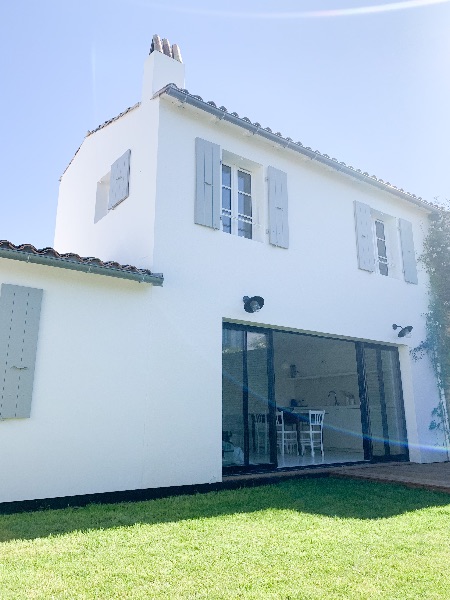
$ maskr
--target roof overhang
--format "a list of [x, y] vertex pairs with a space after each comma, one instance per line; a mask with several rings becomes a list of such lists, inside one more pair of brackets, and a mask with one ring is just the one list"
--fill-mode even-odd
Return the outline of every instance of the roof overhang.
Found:
[[430, 212], [438, 212], [440, 208], [420, 198], [367, 173], [349, 166], [344, 163], [312, 149], [304, 146], [299, 142], [295, 142], [290, 138], [286, 138], [278, 133], [274, 133], [268, 128], [264, 128], [258, 123], [253, 123], [246, 117], [240, 117], [235, 113], [230, 113], [223, 107], [219, 107], [212, 101], [206, 102], [200, 96], [192, 95], [186, 90], [180, 89], [172, 83], [156, 93], [154, 97], [165, 95], [176, 99], [182, 104], [187, 104], [216, 117], [220, 120], [230, 123], [244, 129], [254, 135], [259, 136], [288, 150], [292, 151], [316, 161], [334, 170], [347, 175], [355, 179], [391, 194]]
[[134, 281], [141, 283], [152, 284], [156, 286], [162, 286], [164, 279], [163, 274], [157, 273], [153, 273], [145, 269], [140, 269], [126, 265], [124, 266], [117, 263], [105, 263], [99, 259], [95, 258], [83, 258], [74, 254], [60, 255], [52, 248], [47, 248], [43, 250], [36, 250], [32, 245], [24, 245], [17, 247], [13, 246], [10, 242], [0, 241], [0, 258], [4, 258], [53, 267], [61, 268]]

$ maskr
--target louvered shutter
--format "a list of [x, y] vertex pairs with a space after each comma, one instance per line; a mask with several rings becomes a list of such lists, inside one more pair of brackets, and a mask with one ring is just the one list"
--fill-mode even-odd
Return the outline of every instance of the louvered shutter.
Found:
[[280, 247], [285, 248], [289, 247], [288, 201], [287, 184], [287, 174], [284, 172], [273, 167], [268, 166], [268, 191], [269, 213], [269, 240], [271, 244]]
[[25, 418], [30, 416], [36, 354], [41, 306], [42, 290], [38, 289], [6, 284], [2, 284], [0, 299], [0, 419], [17, 418]]
[[414, 245], [412, 227], [412, 223], [404, 219], [399, 218], [399, 224], [400, 236], [402, 253], [404, 278], [407, 283], [418, 284], [417, 268]]
[[375, 270], [375, 250], [373, 236], [372, 216], [370, 206], [362, 202], [354, 201], [355, 224], [357, 244], [358, 267], [361, 269], [372, 272]]
[[108, 207], [109, 209], [113, 209], [120, 203], [128, 197], [129, 193], [130, 160], [131, 150], [127, 150], [120, 158], [115, 161], [111, 167], [110, 183]]
[[220, 146], [211, 142], [196, 137], [195, 143], [196, 165], [196, 182], [195, 205], [195, 223], [216, 229], [220, 229], [221, 197], [221, 177]]

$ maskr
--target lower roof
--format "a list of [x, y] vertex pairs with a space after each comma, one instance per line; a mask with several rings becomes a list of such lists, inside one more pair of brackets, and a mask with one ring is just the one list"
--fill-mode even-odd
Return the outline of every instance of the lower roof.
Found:
[[153, 273], [149, 270], [145, 269], [140, 269], [130, 265], [122, 265], [114, 261], [109, 261], [105, 262], [98, 258], [92, 257], [82, 257], [74, 253], [66, 253], [60, 254], [55, 249], [48, 247], [41, 249], [36, 249], [32, 244], [24, 244], [17, 246], [6, 240], [0, 240], [0, 258], [4, 258], [39, 264], [54, 267], [62, 268], [118, 278], [132, 280], [142, 283], [147, 283], [162, 287], [164, 278], [162, 273]]

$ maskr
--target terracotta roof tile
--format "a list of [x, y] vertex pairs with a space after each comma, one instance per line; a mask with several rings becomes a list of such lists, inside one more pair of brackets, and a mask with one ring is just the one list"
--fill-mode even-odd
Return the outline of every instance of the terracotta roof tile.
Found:
[[39, 249], [30, 244], [15, 245], [6, 240], [0, 240], [0, 258], [9, 258], [44, 264], [77, 270], [78, 265], [82, 267], [79, 270], [117, 277], [155, 283], [157, 285], [162, 285], [163, 279], [162, 274], [154, 273], [147, 269], [140, 269], [131, 265], [123, 265], [114, 261], [103, 261], [96, 257], [82, 257], [75, 253], [59, 253], [54, 248], [50, 247]]
[[[401, 195], [406, 199], [410, 199], [432, 209], [439, 209], [443, 208], [438, 205], [425, 200], [420, 197], [381, 179], [374, 175], [369, 175], [367, 171], [363, 171], [335, 158], [330, 158], [328, 154], [323, 154], [318, 150], [313, 150], [308, 146], [305, 147], [300, 141], [294, 142], [290, 137], [285, 137], [279, 132], [274, 133], [270, 127], [263, 128], [260, 123], [251, 121], [248, 117], [240, 117], [237, 112], [229, 112], [225, 106], [218, 107], [214, 101], [205, 101], [201, 96], [192, 94], [186, 89], [178, 88], [175, 84], [171, 83], [155, 94], [155, 98], [165, 93], [170, 95], [171, 89], [203, 104], [224, 113], [224, 116], [229, 115], [236, 118], [243, 123], [249, 124], [255, 127], [255, 132], [260, 130], [276, 136], [285, 141], [284, 147], [288, 146], [292, 148], [296, 146], [316, 156], [322, 162], [326, 162], [338, 170], [348, 170], [350, 176], [352, 172], [357, 173], [360, 179], [365, 179], [375, 181], [388, 191]], [[111, 123], [119, 119], [131, 111], [140, 106], [140, 101], [115, 117], [106, 121], [95, 129], [87, 132], [87, 137], [107, 126]], [[77, 151], [66, 169], [67, 170], [80, 148]], [[343, 169], [340, 168], [336, 165], [340, 165]], [[336, 163], [335, 167], [332, 163]]]
[[[336, 158], [330, 158], [328, 154], [323, 154], [318, 150], [312, 150], [311, 147], [306, 147], [300, 142], [294, 142], [290, 137], [285, 137], [279, 132], [274, 133], [271, 128], [267, 127], [263, 128], [258, 122], [253, 122], [247, 117], [240, 117], [237, 112], [229, 113], [227, 107], [221, 106], [219, 110], [232, 116], [244, 123], [248, 123], [252, 125], [257, 129], [261, 129], [286, 141], [286, 145], [292, 147], [291, 143], [298, 147], [310, 152], [319, 157], [335, 163], [361, 176], [360, 178], [376, 181], [384, 187], [387, 191], [391, 191], [402, 194], [407, 199], [416, 200], [420, 203], [432, 209], [441, 209], [441, 207], [433, 203], [427, 201], [388, 182], [384, 182], [381, 178], [378, 178], [374, 175], [370, 176], [367, 171], [363, 171], [343, 162], [339, 162]], [[208, 101], [203, 100], [201, 96], [192, 94], [186, 89], [178, 88], [173, 82], [155, 94], [155, 98], [165, 93], [169, 95], [171, 90], [175, 90], [184, 94], [190, 98], [197, 100], [207, 106], [217, 107], [216, 103], [212, 100]]]

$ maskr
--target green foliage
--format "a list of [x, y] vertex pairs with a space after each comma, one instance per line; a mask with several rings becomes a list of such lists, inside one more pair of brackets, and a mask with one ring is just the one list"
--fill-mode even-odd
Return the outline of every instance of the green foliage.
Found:
[[[413, 358], [419, 358], [425, 352], [429, 355], [435, 372], [439, 388], [448, 401], [450, 397], [450, 212], [441, 210], [431, 216], [429, 230], [424, 243], [424, 251], [421, 258], [430, 278], [430, 287], [429, 310], [426, 317], [427, 337], [418, 347], [413, 350]], [[430, 425], [430, 429], [442, 429], [448, 435], [448, 428], [444, 412], [450, 413], [448, 403], [446, 412], [442, 401], [432, 414], [434, 418]]]

